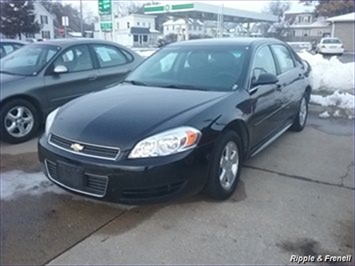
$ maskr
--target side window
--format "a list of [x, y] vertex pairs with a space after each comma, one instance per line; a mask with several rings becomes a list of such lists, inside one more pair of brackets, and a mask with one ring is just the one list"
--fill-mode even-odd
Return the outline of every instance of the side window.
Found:
[[3, 46], [3, 50], [4, 49], [6, 54], [8, 54], [14, 51], [15, 50], [13, 46], [14, 45], [8, 44], [4, 44]]
[[276, 56], [277, 60], [279, 64], [281, 73], [284, 73], [294, 68], [295, 66], [292, 56], [289, 50], [285, 46], [281, 45], [272, 45], [272, 48]]
[[65, 51], [56, 59], [54, 63], [54, 67], [59, 65], [63, 65], [67, 67], [69, 73], [73, 72], [89, 70], [93, 69], [93, 64], [89, 49], [86, 45], [82, 45], [80, 46], [76, 46]]
[[123, 49], [121, 49], [121, 52], [128, 58], [129, 62], [135, 61], [134, 60], [134, 58], [130, 53]]
[[101, 68], [117, 66], [122, 65], [128, 63], [126, 58], [122, 52], [121, 52], [116, 48], [111, 46], [103, 45], [94, 45], [93, 47], [96, 54]]
[[260, 74], [265, 73], [270, 73], [276, 75], [277, 75], [277, 73], [274, 59], [269, 47], [270, 46], [262, 46], [257, 52], [255, 56], [254, 63], [253, 67], [252, 80], [256, 80], [258, 79]]

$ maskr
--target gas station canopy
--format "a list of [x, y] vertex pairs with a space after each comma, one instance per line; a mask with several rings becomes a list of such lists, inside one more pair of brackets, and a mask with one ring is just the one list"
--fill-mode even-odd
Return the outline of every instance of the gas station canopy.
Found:
[[223, 16], [223, 21], [226, 22], [244, 23], [251, 22], [277, 22], [278, 18], [273, 15], [265, 13], [260, 13], [256, 12], [237, 9], [198, 2], [193, 3], [174, 4], [152, 5], [145, 5], [144, 10], [145, 14], [157, 15], [158, 14], [171, 14], [171, 16], [176, 17], [198, 19], [202, 21], [208, 20], [209, 21], [217, 21], [219, 16]]

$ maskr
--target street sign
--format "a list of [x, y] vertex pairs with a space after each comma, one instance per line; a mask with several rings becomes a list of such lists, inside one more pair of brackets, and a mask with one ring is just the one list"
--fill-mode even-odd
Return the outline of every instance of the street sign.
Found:
[[64, 27], [69, 26], [69, 20], [67, 16], [63, 16], [62, 19], [62, 26], [66, 26]]
[[112, 22], [110, 21], [106, 22], [102, 22], [100, 23], [101, 27], [101, 30], [104, 31], [110, 31], [108, 32], [112, 31]]
[[99, 15], [111, 15], [112, 11], [112, 0], [98, 0], [98, 3]]

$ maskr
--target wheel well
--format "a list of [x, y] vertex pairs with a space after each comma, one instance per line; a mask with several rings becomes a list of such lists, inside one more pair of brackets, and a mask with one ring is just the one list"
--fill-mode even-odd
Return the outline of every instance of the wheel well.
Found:
[[44, 117], [43, 111], [39, 102], [39, 101], [32, 97], [25, 95], [17, 95], [7, 98], [1, 102], [1, 106], [2, 106], [8, 102], [12, 100], [19, 99], [21, 99], [29, 102], [35, 107], [37, 111], [41, 122], [43, 121]]
[[310, 101], [311, 92], [312, 90], [310, 86], [307, 86], [306, 89], [306, 91], [305, 91], [308, 102]]
[[246, 158], [249, 146], [249, 132], [247, 128], [246, 123], [242, 120], [234, 120], [227, 125], [223, 131], [230, 130], [232, 130], [236, 132], [241, 139], [243, 147], [243, 157]]

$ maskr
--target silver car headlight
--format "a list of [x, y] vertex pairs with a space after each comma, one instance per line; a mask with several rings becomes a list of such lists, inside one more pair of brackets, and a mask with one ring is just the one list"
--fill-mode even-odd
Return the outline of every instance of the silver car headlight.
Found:
[[47, 117], [45, 127], [45, 134], [48, 135], [50, 131], [50, 129], [53, 123], [59, 109], [58, 107], [57, 109], [56, 109], [50, 113]]
[[137, 143], [129, 155], [129, 159], [142, 158], [154, 157], [161, 156], [165, 156], [185, 151], [192, 148], [196, 147], [201, 136], [201, 132], [195, 128], [189, 127], [181, 127], [173, 129], [151, 136]]

